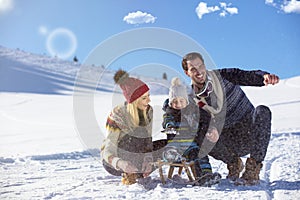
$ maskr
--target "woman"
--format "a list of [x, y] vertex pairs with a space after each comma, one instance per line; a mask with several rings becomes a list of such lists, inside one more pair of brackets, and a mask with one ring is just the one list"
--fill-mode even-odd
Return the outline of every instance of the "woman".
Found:
[[119, 85], [123, 92], [126, 102], [122, 105], [117, 106], [113, 109], [108, 117], [106, 125], [107, 137], [101, 147], [101, 152], [104, 168], [111, 174], [118, 176], [122, 176], [122, 184], [134, 184], [138, 178], [147, 177], [152, 171], [152, 153], [153, 148], [151, 135], [152, 129], [153, 108], [149, 104], [150, 101], [149, 88], [145, 83], [138, 79], [129, 77], [128, 73], [122, 70], [118, 70], [114, 76], [114, 81]]

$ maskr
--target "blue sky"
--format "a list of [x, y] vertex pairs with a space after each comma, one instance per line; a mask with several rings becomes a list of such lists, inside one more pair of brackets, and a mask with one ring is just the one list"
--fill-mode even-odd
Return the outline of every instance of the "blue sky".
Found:
[[[244, 69], [262, 69], [279, 75], [282, 79], [300, 75], [300, 1], [246, 0], [217, 1], [213, 0], [207, 1], [193, 0], [52, 0], [0, 0], [0, 45], [10, 48], [17, 48], [34, 53], [60, 57], [71, 61], [76, 54], [80, 62], [85, 62], [91, 53], [98, 45], [112, 37], [127, 31], [151, 27], [161, 28], [175, 31], [188, 37], [203, 47], [218, 68], [237, 67]], [[162, 51], [145, 49], [140, 51], [135, 51], [121, 56], [106, 67], [114, 69], [124, 68], [129, 71], [140, 66], [152, 66], [148, 63], [155, 63], [172, 68], [179, 73], [183, 73], [180, 65], [181, 56]], [[153, 72], [149, 71], [146, 75], [161, 76], [162, 72], [157, 69]], [[111, 51], [119, 47], [112, 45]], [[100, 61], [94, 65], [102, 65]], [[179, 41], [178, 48], [182, 46]], [[138, 73], [144, 73], [143, 69]]]

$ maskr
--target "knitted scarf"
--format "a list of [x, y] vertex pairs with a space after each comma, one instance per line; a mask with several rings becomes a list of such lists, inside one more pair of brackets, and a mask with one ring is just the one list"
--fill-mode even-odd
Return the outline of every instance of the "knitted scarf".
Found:
[[211, 71], [207, 71], [208, 75], [210, 78], [212, 82], [213, 86], [213, 90], [217, 98], [216, 97], [217, 103], [217, 107], [215, 107], [208, 105], [204, 97], [201, 97], [200, 100], [196, 98], [193, 99], [197, 102], [197, 103], [201, 101], [202, 103], [203, 101], [204, 105], [202, 108], [211, 114], [213, 118], [216, 114], [220, 113], [223, 107], [224, 99], [224, 93], [222, 87], [220, 83], [220, 81], [215, 73], [216, 72]]

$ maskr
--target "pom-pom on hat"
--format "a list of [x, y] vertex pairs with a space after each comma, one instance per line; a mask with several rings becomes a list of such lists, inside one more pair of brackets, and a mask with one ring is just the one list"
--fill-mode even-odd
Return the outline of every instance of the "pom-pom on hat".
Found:
[[189, 101], [188, 100], [188, 96], [186, 88], [183, 84], [182, 86], [181, 80], [177, 77], [174, 77], [171, 82], [171, 87], [169, 89], [169, 105], [171, 105], [171, 104], [174, 99], [178, 97], [182, 97], [182, 98], [186, 99], [188, 105]]
[[149, 91], [149, 87], [142, 81], [138, 79], [131, 77], [129, 77], [129, 75], [126, 71], [122, 70], [119, 70], [115, 73], [114, 78], [115, 83], [119, 85], [123, 92], [123, 94], [125, 98], [128, 103], [131, 103], [140, 97], [148, 91]]

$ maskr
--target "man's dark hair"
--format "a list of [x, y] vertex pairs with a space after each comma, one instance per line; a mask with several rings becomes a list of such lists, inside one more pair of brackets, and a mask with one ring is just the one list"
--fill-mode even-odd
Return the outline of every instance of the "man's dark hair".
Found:
[[188, 69], [187, 61], [193, 60], [197, 58], [201, 59], [201, 60], [204, 64], [204, 60], [201, 54], [196, 52], [192, 52], [187, 54], [183, 57], [182, 63], [182, 67], [184, 71], [187, 71]]

